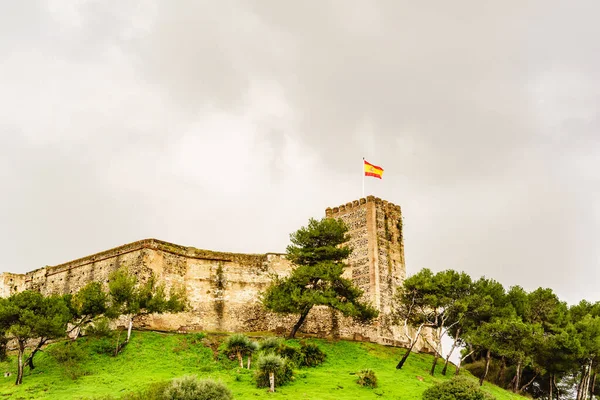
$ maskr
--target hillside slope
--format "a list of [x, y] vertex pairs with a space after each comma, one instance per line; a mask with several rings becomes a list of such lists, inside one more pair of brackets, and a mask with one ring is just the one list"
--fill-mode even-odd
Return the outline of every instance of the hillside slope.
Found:
[[[0, 378], [0, 398], [23, 399], [89, 399], [109, 395], [119, 398], [129, 392], [139, 391], [151, 383], [166, 380], [185, 375], [196, 374], [201, 377], [210, 377], [223, 382], [231, 389], [236, 399], [256, 398], [321, 399], [325, 400], [388, 399], [420, 399], [422, 392], [434, 383], [448, 378], [438, 374], [434, 379], [428, 375], [432, 359], [429, 355], [412, 354], [403, 369], [399, 371], [394, 367], [405, 350], [366, 343], [309, 339], [305, 341], [318, 344], [327, 354], [327, 361], [319, 367], [298, 369], [294, 382], [278, 388], [275, 394], [269, 394], [266, 389], [256, 387], [253, 380], [253, 371], [239, 370], [234, 361], [216, 360], [213, 351], [223, 336], [210, 335], [199, 344], [194, 341], [192, 336], [177, 334], [164, 334], [153, 332], [134, 332], [131, 342], [117, 358], [92, 352], [93, 342], [82, 339], [81, 345], [87, 355], [86, 360], [73, 369], [65, 368], [46, 352], [36, 357], [36, 367], [32, 372], [27, 369], [22, 386], [16, 387], [14, 383], [16, 361], [14, 355], [8, 363], [0, 363], [1, 372], [9, 371], [14, 375]], [[373, 389], [360, 387], [356, 382], [356, 373], [363, 369], [373, 369], [379, 381], [379, 388]], [[523, 398], [486, 383], [483, 389], [495, 395], [498, 400]]]

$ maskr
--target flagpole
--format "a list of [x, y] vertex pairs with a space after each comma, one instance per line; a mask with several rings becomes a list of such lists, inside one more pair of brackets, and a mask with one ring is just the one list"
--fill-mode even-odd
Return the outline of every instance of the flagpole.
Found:
[[361, 168], [362, 182], [362, 197], [360, 198], [364, 198], [365, 196], [365, 181], [364, 176], [365, 178], [364, 169], [364, 158], [363, 156], [363, 160]]

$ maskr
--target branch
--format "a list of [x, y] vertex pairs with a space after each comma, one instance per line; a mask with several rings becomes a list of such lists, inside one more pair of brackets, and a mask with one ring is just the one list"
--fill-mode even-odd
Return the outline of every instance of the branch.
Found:
[[465, 356], [461, 357], [461, 361], [463, 361], [468, 357], [473, 354], [476, 350], [473, 350], [471, 351], [467, 354]]
[[538, 374], [537, 371], [536, 373], [532, 379], [527, 383], [519, 389], [519, 393], [520, 393], [524, 390], [537, 378]]

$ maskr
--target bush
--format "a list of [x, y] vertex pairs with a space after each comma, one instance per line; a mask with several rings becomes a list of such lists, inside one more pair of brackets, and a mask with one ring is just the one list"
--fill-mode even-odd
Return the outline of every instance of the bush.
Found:
[[361, 386], [365, 387], [376, 388], [377, 386], [377, 378], [374, 371], [370, 370], [362, 370], [360, 373], [359, 371], [357, 383]]
[[64, 342], [62, 343], [58, 343], [53, 346], [51, 346], [47, 349], [47, 353], [57, 361], [58, 363], [63, 364], [74, 362], [78, 362], [82, 361], [85, 357], [85, 351], [79, 346], [75, 343], [71, 342]]
[[116, 349], [116, 341], [114, 341], [110, 338], [98, 338], [90, 341], [90, 349], [94, 352], [98, 354], [109, 355], [114, 356]]
[[84, 359], [86, 355], [85, 351], [76, 343], [70, 342], [65, 342], [63, 343], [59, 343], [48, 348], [47, 353], [59, 363], [63, 366], [63, 371], [67, 377], [74, 380], [87, 373], [80, 367], [80, 364]]
[[222, 348], [226, 354], [232, 358], [233, 355], [237, 355], [241, 356], [244, 352], [250, 345], [251, 341], [246, 335], [240, 334], [233, 334], [226, 339], [223, 344]]
[[276, 353], [282, 357], [286, 358], [289, 361], [297, 366], [301, 366], [304, 356], [300, 349], [286, 344], [285, 342], [282, 342], [278, 348], [277, 347]]
[[148, 388], [139, 392], [135, 393], [129, 393], [123, 396], [120, 400], [165, 400], [165, 392], [167, 388], [171, 386], [171, 382], [167, 381], [151, 383]]
[[206, 336], [206, 334], [202, 332], [197, 332], [199, 333], [191, 333], [186, 336], [189, 338], [191, 344], [198, 344], [202, 343], [202, 341]]
[[92, 337], [97, 338], [114, 337], [114, 331], [110, 327], [110, 320], [104, 317], [97, 320], [85, 330], [85, 335]]
[[260, 357], [257, 362], [257, 371], [255, 372], [255, 376], [257, 387], [270, 387], [269, 372], [274, 369], [275, 381], [275, 386], [281, 386], [293, 380], [293, 364], [287, 360], [276, 355], [271, 354]]
[[282, 343], [283, 342], [281, 338], [275, 337], [267, 337], [260, 342], [259, 349], [266, 354], [271, 353], [275, 353]]
[[164, 400], [230, 400], [234, 398], [231, 392], [224, 384], [208, 379], [199, 380], [194, 376], [189, 376], [178, 379], [175, 379], [166, 389], [164, 392]]
[[313, 367], [319, 365], [325, 361], [326, 355], [317, 345], [313, 344], [307, 344], [301, 343], [300, 351], [302, 354], [301, 366]]
[[495, 397], [480, 390], [476, 382], [468, 378], [459, 376], [454, 378], [451, 380], [440, 383], [427, 389], [423, 394], [422, 399], [425, 400], [494, 400]]

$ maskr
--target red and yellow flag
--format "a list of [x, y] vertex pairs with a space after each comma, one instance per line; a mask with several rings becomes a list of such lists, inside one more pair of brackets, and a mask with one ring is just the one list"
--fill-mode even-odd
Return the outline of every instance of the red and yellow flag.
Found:
[[381, 167], [371, 164], [365, 160], [363, 158], [364, 164], [364, 170], [365, 176], [369, 176], [377, 178], [382, 179], [383, 171], [385, 171]]

